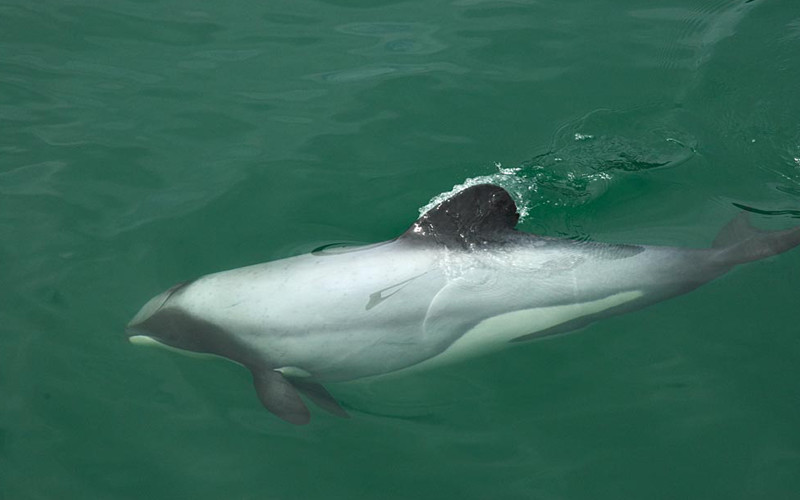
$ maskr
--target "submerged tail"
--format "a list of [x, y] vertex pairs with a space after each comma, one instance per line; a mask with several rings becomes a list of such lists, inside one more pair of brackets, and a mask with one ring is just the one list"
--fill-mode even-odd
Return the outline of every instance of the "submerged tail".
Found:
[[728, 264], [734, 265], [761, 259], [782, 253], [800, 245], [800, 226], [780, 231], [767, 231], [756, 228], [750, 224], [747, 213], [742, 212], [724, 227], [718, 234], [713, 243], [712, 248], [719, 250], [718, 258]]

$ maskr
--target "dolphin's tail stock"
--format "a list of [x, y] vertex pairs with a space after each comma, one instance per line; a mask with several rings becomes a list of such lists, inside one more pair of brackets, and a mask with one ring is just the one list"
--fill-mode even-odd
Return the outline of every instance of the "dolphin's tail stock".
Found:
[[719, 233], [713, 242], [712, 248], [719, 250], [717, 257], [720, 261], [732, 266], [761, 259], [782, 253], [800, 245], [800, 226], [785, 230], [775, 231], [768, 231], [756, 228], [750, 222], [746, 212], [742, 212], [725, 226]]

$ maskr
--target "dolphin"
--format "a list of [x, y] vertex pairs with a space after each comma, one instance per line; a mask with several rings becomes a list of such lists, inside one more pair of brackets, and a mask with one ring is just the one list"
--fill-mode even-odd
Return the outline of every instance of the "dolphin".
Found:
[[754, 229], [743, 212], [724, 227], [709, 248], [700, 249], [604, 243], [546, 237], [515, 230], [519, 217], [513, 198], [501, 187], [484, 183], [464, 189], [423, 214], [402, 235], [390, 241], [358, 247], [321, 249], [307, 254], [212, 274], [176, 285], [147, 302], [125, 328], [132, 343], [155, 343], [178, 350], [222, 356], [251, 370], [258, 399], [268, 411], [293, 424], [308, 424], [311, 414], [300, 394], [326, 411], [347, 418], [347, 413], [322, 385], [430, 367], [469, 357], [515, 343], [576, 330], [604, 317], [628, 312], [690, 291], [728, 272], [737, 265], [779, 254], [800, 244], [800, 226], [778, 232]]

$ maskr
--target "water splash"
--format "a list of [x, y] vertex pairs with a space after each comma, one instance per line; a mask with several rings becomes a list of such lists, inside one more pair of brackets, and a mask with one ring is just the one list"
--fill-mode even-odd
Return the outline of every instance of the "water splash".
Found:
[[456, 193], [474, 185], [488, 183], [499, 185], [509, 192], [517, 204], [521, 222], [536, 208], [544, 205], [563, 207], [583, 205], [601, 196], [615, 182], [625, 177], [654, 169], [677, 167], [696, 155], [695, 139], [668, 122], [672, 114], [668, 112], [638, 109], [622, 112], [607, 110], [597, 110], [574, 122], [568, 123], [556, 131], [552, 145], [549, 150], [513, 167], [507, 167], [498, 162], [494, 164], [495, 172], [470, 178], [434, 198], [419, 210], [422, 214]]
[[474, 177], [466, 179], [463, 183], [455, 185], [450, 191], [444, 192], [436, 196], [426, 205], [418, 210], [421, 215], [460, 191], [479, 184], [492, 184], [500, 186], [507, 190], [517, 204], [521, 220], [525, 218], [530, 210], [528, 201], [531, 197], [530, 193], [535, 191], [537, 183], [531, 183], [522, 172], [522, 167], [506, 168], [499, 163], [495, 163], [496, 173]]

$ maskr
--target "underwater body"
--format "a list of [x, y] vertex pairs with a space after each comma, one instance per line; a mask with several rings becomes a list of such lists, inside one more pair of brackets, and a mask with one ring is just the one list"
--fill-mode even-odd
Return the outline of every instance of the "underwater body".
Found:
[[375, 245], [328, 250], [208, 275], [176, 286], [150, 300], [130, 322], [126, 331], [133, 343], [155, 343], [187, 351], [217, 355], [239, 363], [251, 370], [259, 399], [268, 410], [290, 423], [306, 424], [311, 415], [300, 394], [337, 416], [348, 416], [322, 384], [326, 382], [342, 382], [434, 366], [491, 351], [513, 343], [571, 331], [607, 316], [625, 313], [687, 292], [730, 271], [735, 265], [779, 254], [800, 244], [800, 227], [779, 231], [762, 231], [751, 226], [743, 213], [722, 229], [710, 248], [698, 249], [589, 242], [540, 236], [515, 230], [519, 215], [510, 194], [498, 186], [486, 184], [466, 188], [426, 212], [399, 238]]

